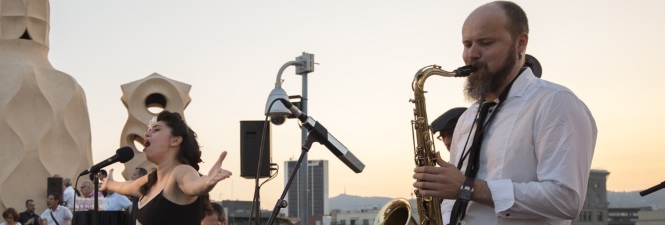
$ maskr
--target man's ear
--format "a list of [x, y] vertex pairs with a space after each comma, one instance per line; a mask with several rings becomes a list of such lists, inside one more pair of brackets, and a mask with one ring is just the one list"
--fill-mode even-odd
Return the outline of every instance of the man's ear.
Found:
[[516, 49], [520, 57], [519, 57], [520, 59], [525, 56], [525, 53], [529, 38], [527, 33], [522, 33], [517, 39], [517, 49]]

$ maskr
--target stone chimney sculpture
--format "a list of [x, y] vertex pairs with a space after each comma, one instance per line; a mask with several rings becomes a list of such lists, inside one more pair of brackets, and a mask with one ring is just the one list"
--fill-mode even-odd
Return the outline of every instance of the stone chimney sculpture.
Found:
[[147, 131], [149, 121], [160, 112], [156, 110], [151, 112], [150, 108], [167, 110], [173, 112], [179, 112], [185, 118], [183, 111], [187, 107], [191, 100], [189, 93], [191, 85], [170, 79], [159, 74], [154, 73], [146, 78], [121, 85], [123, 95], [121, 99], [128, 111], [128, 118], [121, 135], [120, 146], [131, 146], [134, 150], [134, 158], [125, 164], [125, 170], [121, 173], [125, 179], [129, 180], [135, 168], [142, 167], [149, 171], [156, 166], [145, 159], [143, 152], [143, 139], [144, 135]]
[[9, 207], [23, 209], [26, 199], [33, 199], [38, 207], [37, 211], [42, 212], [46, 206], [47, 178], [55, 174], [74, 180], [79, 173], [92, 164], [90, 123], [84, 91], [73, 77], [54, 68], [48, 60], [49, 42], [49, 2], [45, 0], [0, 0], [0, 212]]

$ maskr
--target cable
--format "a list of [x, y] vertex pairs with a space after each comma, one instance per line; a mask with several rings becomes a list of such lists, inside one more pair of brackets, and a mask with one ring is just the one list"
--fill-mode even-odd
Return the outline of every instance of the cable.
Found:
[[72, 224], [77, 224], [75, 223], [76, 217], [73, 215], [76, 215], [76, 199], [77, 195], [76, 192], [78, 183], [80, 176], [78, 176], [75, 183], [74, 188], [73, 208], [72, 219]]
[[[258, 214], [257, 218], [258, 224], [261, 224], [260, 207], [260, 188], [263, 184], [259, 185], [259, 181], [261, 165], [261, 161], [263, 158], [264, 144], [266, 129], [270, 124], [267, 114], [264, 121], [264, 125], [262, 133], [261, 142], [257, 167], [255, 179], [255, 191], [253, 199], [250, 213], [248, 221], [248, 225], [251, 225], [252, 219], [254, 215], [255, 209], [255, 204], [259, 209], [257, 213]], [[274, 99], [270, 104], [267, 111], [269, 113], [274, 103], [280, 99]], [[271, 179], [267, 179], [264, 183], [270, 180]]]

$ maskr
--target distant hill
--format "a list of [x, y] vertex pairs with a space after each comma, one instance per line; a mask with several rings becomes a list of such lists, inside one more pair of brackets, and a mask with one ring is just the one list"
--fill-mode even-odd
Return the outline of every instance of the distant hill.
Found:
[[639, 191], [625, 192], [608, 192], [608, 201], [611, 208], [630, 208], [639, 207], [650, 206], [655, 209], [661, 209], [665, 208], [665, 190], [659, 190], [661, 191], [654, 192], [646, 196], [642, 197], [639, 195]]
[[[642, 197], [640, 196], [638, 191], [626, 192], [617, 192], [609, 191], [608, 196], [609, 208], [629, 208], [650, 206], [655, 209], [665, 209], [665, 190], [661, 190]], [[338, 195], [329, 199], [329, 207], [331, 210], [338, 209], [345, 211], [351, 211], [365, 209], [371, 209], [375, 208], [379, 209], [393, 198], [385, 197], [366, 197], [343, 194]]]
[[329, 207], [331, 210], [336, 209], [347, 211], [354, 211], [364, 209], [371, 209], [375, 208], [380, 209], [382, 206], [393, 199], [386, 197], [366, 197], [343, 194], [338, 195], [329, 199]]

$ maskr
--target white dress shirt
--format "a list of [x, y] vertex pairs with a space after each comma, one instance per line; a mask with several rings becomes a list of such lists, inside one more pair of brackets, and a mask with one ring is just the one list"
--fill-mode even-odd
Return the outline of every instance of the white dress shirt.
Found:
[[[67, 225], [69, 221], [71, 221], [73, 216], [70, 210], [64, 206], [58, 205], [57, 209], [53, 211], [50, 209], [52, 208], [48, 208], [41, 214], [40, 218], [43, 220], [47, 220], [47, 225], [56, 225], [56, 224], [53, 219], [54, 216], [57, 221], [58, 221], [58, 224], [63, 225]], [[50, 213], [53, 212], [53, 218]]]
[[[567, 88], [535, 77], [528, 67], [515, 81], [500, 111], [495, 115], [486, 131], [480, 153], [480, 165], [477, 176], [478, 179], [486, 180], [495, 206], [491, 207], [471, 201], [462, 224], [569, 224], [578, 214], [583, 206], [597, 134], [596, 124], [588, 108]], [[471, 129], [479, 108], [475, 103], [459, 119], [454, 133], [451, 149], [451, 163], [457, 165], [464, 147], [469, 148], [475, 131]], [[449, 220], [453, 201], [446, 200], [441, 204], [445, 222]], [[468, 164], [465, 160], [462, 170], [464, 172]]]
[[62, 197], [62, 199], [65, 204], [65, 206], [71, 209], [74, 207], [74, 199], [75, 191], [72, 186], [68, 186], [64, 191]]
[[132, 204], [132, 202], [126, 197], [117, 193], [113, 193], [111, 194], [110, 194], [102, 200], [102, 204], [104, 205], [103, 210], [106, 211], [120, 211], [128, 209]]

